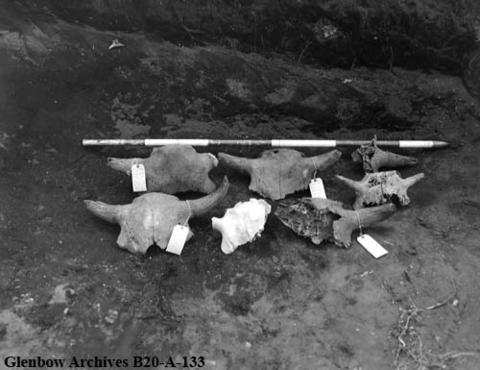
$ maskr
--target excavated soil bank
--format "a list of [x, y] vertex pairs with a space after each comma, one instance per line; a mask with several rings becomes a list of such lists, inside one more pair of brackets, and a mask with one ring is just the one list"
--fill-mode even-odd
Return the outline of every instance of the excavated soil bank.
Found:
[[[394, 70], [361, 67], [321, 69], [299, 63], [281, 48], [278, 57], [267, 57], [270, 47], [249, 54], [206, 39], [185, 46], [120, 27], [115, 32], [107, 22], [101, 29], [88, 3], [76, 24], [73, 9], [66, 17], [60, 2], [37, 3], [37, 8], [21, 6], [21, 0], [16, 7], [1, 5], [0, 60], [0, 195], [0, 355], [4, 356], [108, 356], [116, 359], [144, 355], [181, 360], [182, 356], [204, 356], [207, 369], [353, 369], [430, 368], [474, 369], [480, 336], [478, 281], [480, 277], [480, 199], [478, 189], [480, 128], [478, 103], [466, 90], [460, 77], [425, 71], [423, 67], [457, 71], [460, 67], [460, 49], [447, 55], [452, 65], [431, 54], [425, 65], [394, 62]], [[348, 251], [329, 244], [317, 247], [298, 237], [271, 215], [261, 238], [227, 256], [220, 251], [220, 234], [211, 231], [210, 216], [222, 217], [224, 209], [251, 197], [247, 178], [221, 167], [212, 176], [217, 182], [227, 172], [232, 188], [218, 209], [190, 222], [194, 235], [179, 258], [152, 247], [145, 258], [121, 251], [115, 243], [119, 229], [92, 217], [82, 205], [85, 198], [114, 203], [131, 202], [130, 179], [106, 167], [106, 156], [148, 155], [145, 149], [87, 149], [80, 146], [81, 138], [138, 137], [341, 138], [370, 139], [375, 133], [381, 138], [427, 138], [447, 140], [455, 144], [442, 151], [408, 151], [419, 159], [418, 166], [401, 170], [403, 178], [422, 171], [427, 177], [410, 191], [411, 204], [368, 232], [389, 250], [389, 256], [374, 261], [356, 242]], [[355, 195], [334, 179], [336, 173], [355, 179], [362, 178], [362, 167], [352, 162], [346, 149], [341, 160], [322, 175], [330, 197], [352, 204]], [[208, 148], [251, 157], [259, 155], [260, 149]], [[114, 37], [126, 45], [121, 49], [107, 50]], [[201, 29], [184, 15], [184, 27]], [[304, 150], [307, 155], [319, 154], [321, 150]]]

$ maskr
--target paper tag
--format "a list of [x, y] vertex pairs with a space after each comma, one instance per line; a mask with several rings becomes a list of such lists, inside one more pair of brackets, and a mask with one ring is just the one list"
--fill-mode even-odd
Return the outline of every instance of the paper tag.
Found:
[[189, 232], [189, 227], [181, 225], [176, 225], [173, 229], [170, 239], [167, 246], [166, 251], [173, 254], [180, 255], [186, 242]]
[[134, 193], [135, 192], [140, 192], [147, 191], [145, 168], [143, 164], [134, 164], [131, 168], [132, 185]]
[[362, 234], [357, 237], [357, 240], [373, 257], [378, 258], [382, 257], [388, 253], [388, 251], [381, 246], [378, 242], [369, 235], [367, 234]]
[[310, 181], [310, 182], [309, 186], [312, 198], [320, 198], [327, 199], [323, 182], [321, 178], [315, 178]]

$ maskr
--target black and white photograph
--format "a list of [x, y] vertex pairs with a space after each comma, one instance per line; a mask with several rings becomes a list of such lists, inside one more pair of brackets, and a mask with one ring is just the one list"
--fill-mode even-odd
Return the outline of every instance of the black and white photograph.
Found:
[[0, 370], [19, 369], [389, 370], [480, 370], [480, 0], [0, 0]]

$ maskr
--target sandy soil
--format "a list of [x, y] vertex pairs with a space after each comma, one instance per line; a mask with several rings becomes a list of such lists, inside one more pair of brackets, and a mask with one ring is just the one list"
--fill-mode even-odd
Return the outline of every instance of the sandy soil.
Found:
[[[479, 290], [480, 269], [479, 122], [478, 108], [457, 77], [411, 71], [331, 70], [324, 72], [340, 80], [352, 78], [352, 86], [368, 94], [393, 95], [391, 110], [407, 118], [391, 128], [379, 122], [373, 126], [328, 127], [292, 113], [266, 112], [257, 107], [244, 114], [215, 97], [175, 88], [174, 75], [137, 68], [158, 44], [151, 42], [148, 50], [106, 51], [111, 39], [119, 36], [131, 43], [142, 36], [114, 34], [65, 24], [38, 29], [17, 23], [31, 39], [2, 33], [5, 46], [0, 59], [0, 266], [0, 356], [109, 356], [115, 359], [143, 355], [180, 359], [184, 356], [205, 356], [207, 369], [424, 369], [428, 368], [477, 369], [480, 346]], [[220, 235], [210, 229], [210, 216], [221, 216], [226, 208], [249, 197], [248, 178], [219, 167], [213, 175], [217, 182], [226, 171], [232, 184], [226, 200], [208, 215], [190, 222], [195, 235], [179, 258], [152, 247], [146, 257], [130, 255], [116, 247], [118, 228], [93, 217], [84, 209], [83, 199], [96, 199], [113, 203], [127, 203], [133, 198], [128, 178], [106, 167], [106, 155], [147, 155], [143, 150], [88, 150], [80, 146], [82, 138], [145, 134], [146, 130], [153, 136], [228, 135], [232, 137], [303, 137], [370, 138], [374, 132], [383, 137], [447, 139], [456, 144], [446, 150], [409, 152], [419, 158], [418, 166], [400, 171], [405, 176], [424, 171], [426, 178], [410, 190], [411, 205], [368, 232], [391, 252], [384, 258], [375, 261], [356, 242], [348, 251], [329, 244], [317, 247], [293, 234], [271, 215], [261, 238], [227, 256], [220, 251]], [[329, 196], [352, 204], [353, 194], [333, 178], [335, 172], [359, 180], [363, 170], [351, 161], [347, 150], [340, 162], [323, 174]], [[255, 156], [258, 150], [232, 149], [235, 154]], [[417, 100], [405, 102], [414, 94]]]

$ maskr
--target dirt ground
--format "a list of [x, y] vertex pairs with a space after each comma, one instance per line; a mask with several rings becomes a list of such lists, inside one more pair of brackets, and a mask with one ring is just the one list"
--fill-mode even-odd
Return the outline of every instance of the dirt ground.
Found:
[[[19, 19], [14, 25], [23, 32], [16, 36], [11, 23], [1, 32], [4, 48], [0, 56], [0, 350], [2, 370], [4, 356], [92, 357], [129, 358], [140, 355], [181, 360], [183, 356], [205, 356], [206, 369], [477, 369], [480, 350], [480, 293], [480, 187], [480, 125], [477, 102], [471, 98], [458, 77], [420, 71], [355, 69], [322, 71], [365, 93], [397, 96], [390, 108], [404, 118], [389, 126], [380, 121], [372, 126], [329, 126], [302, 116], [253, 108], [245, 113], [241, 107], [185, 88], [169, 70], [155, 71], [157, 79], [137, 66], [166, 44], [154, 42], [135, 44], [143, 35], [101, 32], [64, 22], [50, 27], [40, 21], [34, 26]], [[221, 205], [207, 215], [190, 222], [194, 235], [179, 258], [152, 247], [146, 256], [134, 256], [116, 247], [118, 228], [93, 217], [84, 207], [84, 199], [96, 199], [111, 203], [128, 203], [133, 197], [128, 178], [106, 167], [106, 157], [113, 154], [122, 156], [147, 155], [145, 149], [87, 149], [81, 146], [81, 138], [133, 136], [199, 136], [267, 138], [371, 138], [374, 133], [384, 138], [431, 138], [451, 141], [454, 145], [447, 149], [408, 151], [420, 160], [416, 167], [400, 170], [403, 177], [424, 171], [426, 178], [410, 189], [411, 204], [367, 232], [390, 250], [388, 255], [376, 261], [355, 242], [349, 250], [327, 244], [317, 247], [288, 230], [271, 214], [261, 238], [227, 256], [220, 251], [221, 235], [212, 231], [210, 217], [221, 215], [238, 201], [256, 196], [248, 191], [248, 178], [219, 167], [212, 174], [217, 183], [226, 172], [232, 185]], [[322, 174], [330, 197], [351, 204], [355, 195], [333, 178], [336, 173], [360, 180], [363, 169], [351, 161], [349, 151], [344, 149], [341, 161]], [[254, 158], [261, 151], [235, 148], [213, 148]], [[118, 37], [127, 44], [125, 50], [106, 50], [113, 37]], [[322, 151], [304, 150], [308, 155]], [[415, 94], [415, 101], [403, 101]], [[292, 197], [307, 196], [305, 191]]]

